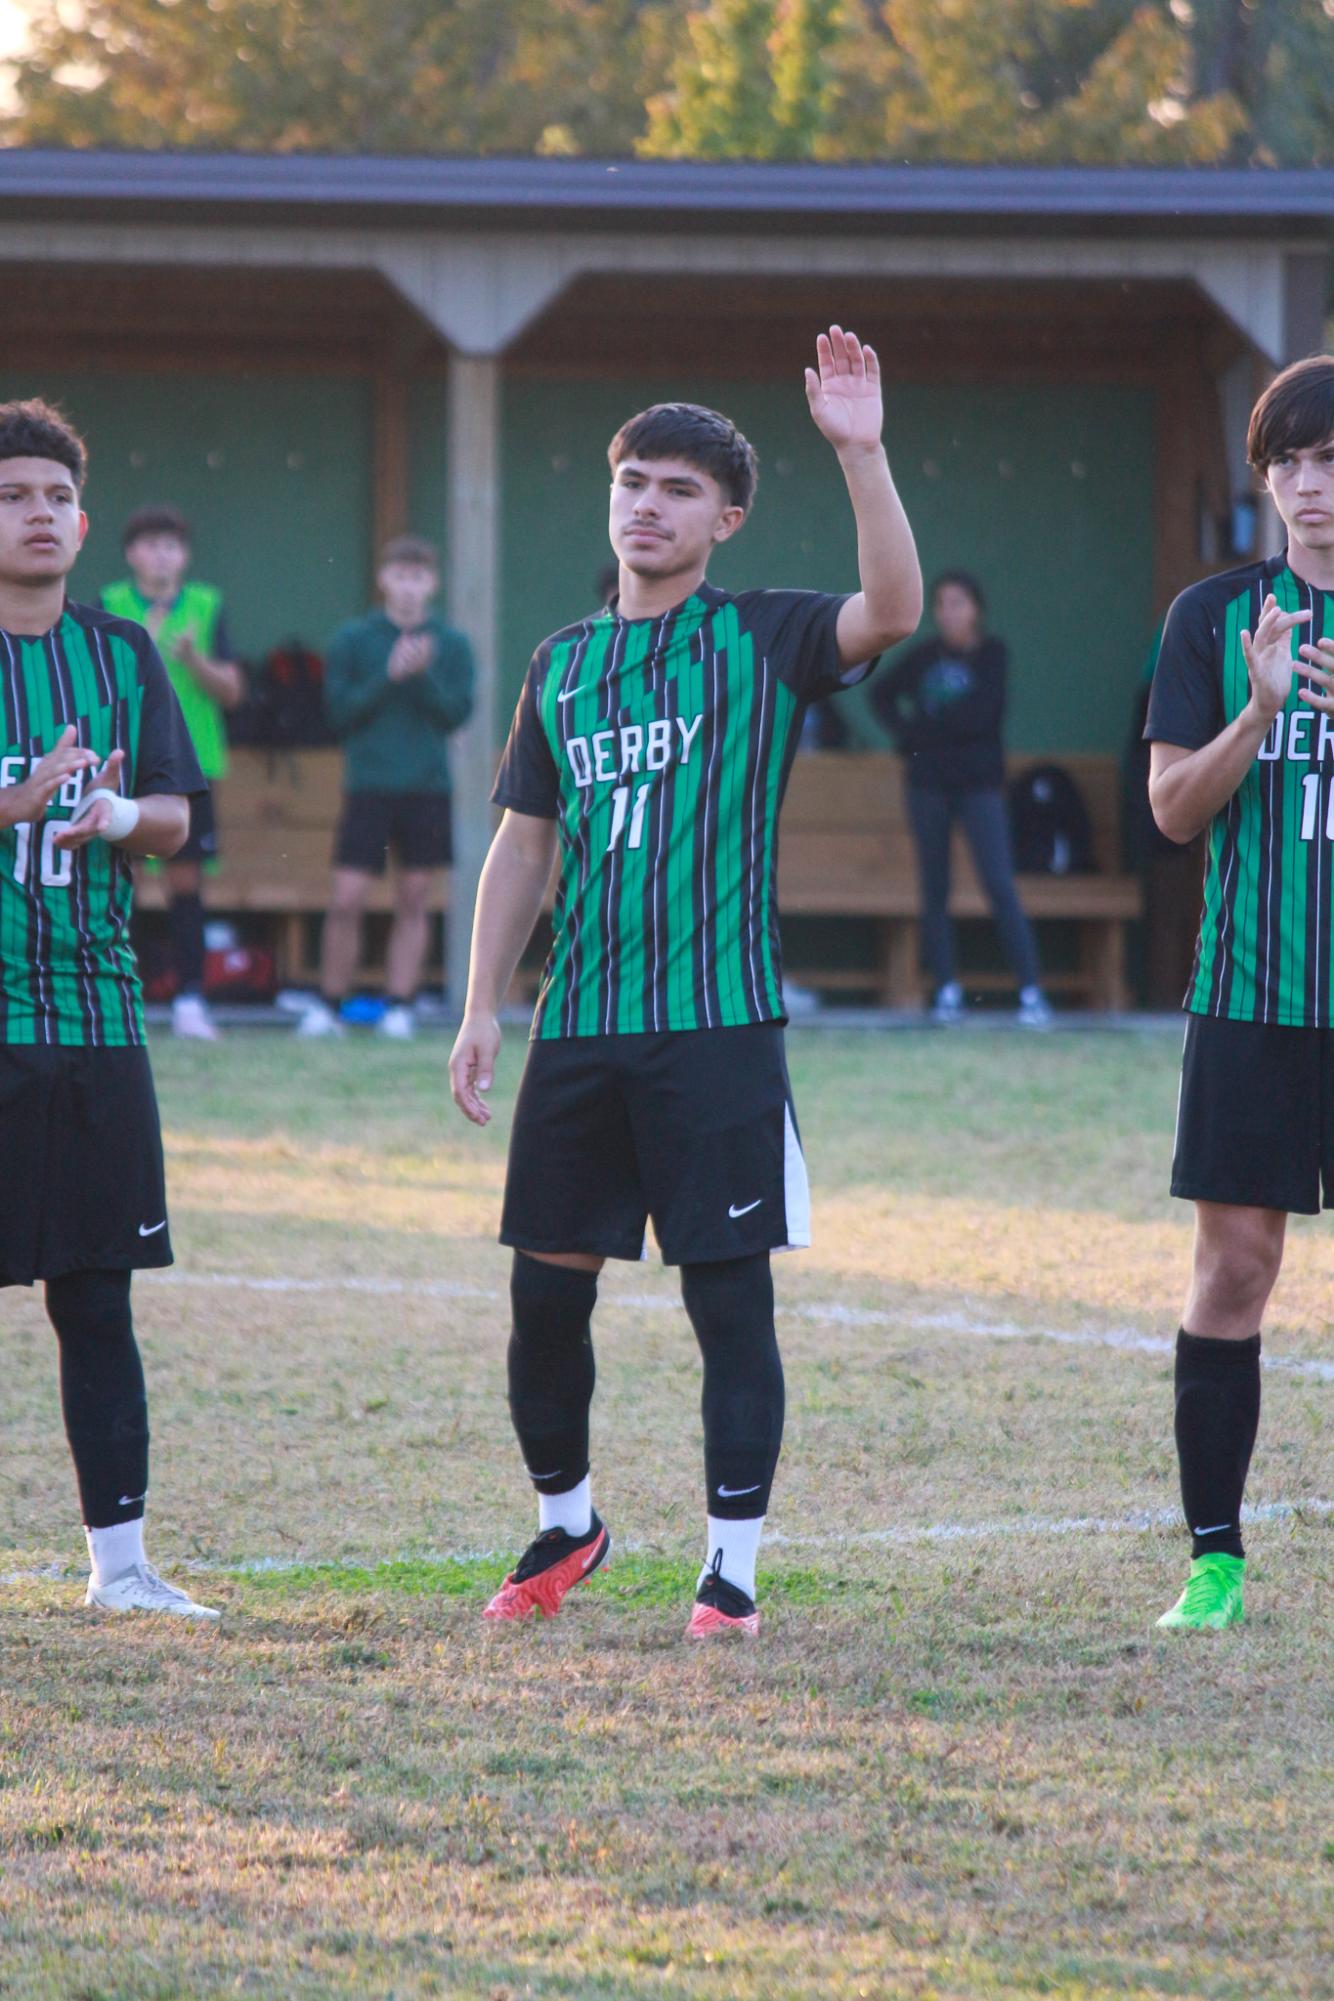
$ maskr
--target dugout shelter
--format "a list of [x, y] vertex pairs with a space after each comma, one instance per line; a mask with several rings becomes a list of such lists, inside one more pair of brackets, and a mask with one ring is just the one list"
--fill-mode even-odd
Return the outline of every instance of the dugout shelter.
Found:
[[[755, 519], [717, 561], [716, 581], [843, 587], [855, 575], [852, 525], [832, 458], [808, 422], [800, 380], [815, 330], [835, 317], [875, 343], [886, 373], [887, 443], [929, 572], [959, 562], [983, 577], [1015, 668], [1008, 738], [1016, 753], [1111, 762], [1121, 749], [1149, 635], [1173, 594], [1201, 572], [1267, 545], [1243, 458], [1246, 412], [1270, 372], [1324, 342], [1334, 231], [1334, 171], [844, 166], [11, 151], [0, 161], [0, 390], [57, 397], [91, 440], [93, 527], [76, 582], [87, 597], [120, 568], [117, 528], [133, 505], [169, 497], [194, 518], [201, 571], [223, 586], [237, 648], [250, 659], [293, 636], [315, 646], [367, 601], [376, 542], [410, 525], [443, 547], [448, 615], [473, 639], [481, 678], [475, 718], [456, 748], [456, 909], [468, 910], [493, 819], [486, 798], [508, 715], [535, 640], [590, 608], [605, 549], [605, 443], [626, 413], [668, 394], [718, 402], [752, 435], [763, 465]], [[452, 982], [461, 993], [467, 924], [451, 925]], [[852, 708], [853, 740], [874, 740], [867, 711]], [[852, 796], [880, 797], [864, 771]]]

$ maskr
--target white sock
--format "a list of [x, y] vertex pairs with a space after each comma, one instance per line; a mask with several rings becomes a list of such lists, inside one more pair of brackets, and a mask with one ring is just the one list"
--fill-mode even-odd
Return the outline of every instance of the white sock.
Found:
[[590, 1476], [586, 1476], [576, 1487], [563, 1493], [551, 1495], [539, 1492], [539, 1534], [554, 1527], [562, 1529], [577, 1540], [588, 1534], [591, 1528], [592, 1516]]
[[705, 1582], [717, 1554], [721, 1553], [719, 1571], [723, 1578], [754, 1600], [756, 1592], [756, 1561], [764, 1521], [763, 1517], [740, 1520], [725, 1520], [709, 1515], [707, 1519], [707, 1559], [696, 1586]]
[[146, 1561], [143, 1538], [143, 1517], [101, 1528], [85, 1528], [94, 1586], [101, 1586], [133, 1567]]

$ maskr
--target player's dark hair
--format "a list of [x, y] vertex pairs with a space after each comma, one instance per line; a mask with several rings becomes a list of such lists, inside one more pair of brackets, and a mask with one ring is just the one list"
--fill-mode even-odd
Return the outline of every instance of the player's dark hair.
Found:
[[1290, 365], [1275, 377], [1258, 400], [1251, 415], [1247, 439], [1247, 457], [1254, 470], [1263, 476], [1274, 459], [1298, 450], [1314, 448], [1334, 438], [1334, 355], [1313, 355]]
[[984, 614], [986, 609], [985, 592], [976, 577], [964, 569], [956, 568], [941, 572], [930, 585], [929, 601], [934, 602], [940, 592], [947, 587], [954, 587], [963, 590], [971, 599], [979, 614]]
[[0, 404], [0, 460], [15, 458], [41, 458], [61, 464], [69, 471], [76, 488], [82, 489], [87, 469], [87, 452], [84, 442], [58, 407], [39, 399], [26, 399]]
[[379, 568], [394, 563], [422, 566], [438, 572], [439, 565], [437, 552], [433, 544], [421, 537], [409, 534], [403, 534], [389, 538], [380, 550]]
[[127, 551], [139, 538], [158, 535], [170, 535], [176, 537], [189, 549], [192, 545], [192, 535], [189, 521], [183, 513], [167, 505], [148, 505], [135, 510], [127, 519], [123, 527], [121, 536], [122, 550]]
[[653, 405], [624, 423], [609, 443], [608, 458], [613, 475], [626, 456], [650, 460], [680, 458], [715, 479], [733, 505], [749, 510], [758, 481], [758, 462], [753, 447], [733, 423], [722, 414], [704, 406], [677, 402]]

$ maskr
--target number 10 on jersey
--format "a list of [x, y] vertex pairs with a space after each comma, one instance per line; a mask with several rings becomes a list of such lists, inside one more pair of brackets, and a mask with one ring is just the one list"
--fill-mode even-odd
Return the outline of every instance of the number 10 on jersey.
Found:
[[[1302, 779], [1302, 813], [1300, 831], [1300, 839], [1306, 843], [1315, 839], [1319, 814], [1321, 794], [1321, 776], [1316, 773], [1311, 773]], [[1326, 840], [1334, 841], [1334, 784], [1329, 791], [1324, 832]]]
[[618, 786], [612, 794], [612, 819], [607, 850], [609, 854], [615, 851], [628, 824], [628, 833], [625, 844], [628, 849], [636, 850], [642, 847], [645, 813], [652, 782], [647, 781], [634, 788], [627, 785]]
[[[55, 837], [64, 823], [47, 820], [42, 827], [40, 838], [39, 865], [40, 882], [43, 887], [66, 887], [72, 882], [74, 856], [72, 850], [55, 848]], [[17, 882], [27, 887], [33, 841], [33, 825], [27, 822], [20, 822], [15, 825], [16, 844], [14, 875]]]

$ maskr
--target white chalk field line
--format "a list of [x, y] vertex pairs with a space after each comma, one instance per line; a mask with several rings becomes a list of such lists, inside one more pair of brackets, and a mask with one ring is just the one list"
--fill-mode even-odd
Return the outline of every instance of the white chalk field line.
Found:
[[[1112, 1516], [1039, 1516], [911, 1524], [813, 1534], [766, 1531], [763, 1547], [813, 1551], [1047, 1538], [1146, 1533], [1181, 1526], [1179, 1508], [1162, 1508]], [[909, 1315], [816, 1302], [784, 1308], [784, 1317], [923, 1332], [939, 1331], [995, 1340], [1044, 1340], [1072, 1346], [1105, 1348], [1160, 1357], [1173, 1354], [1174, 1342], [1123, 1329], [1074, 1331], [1024, 1327], [1005, 1321], [980, 1321], [958, 1313]], [[324, 1279], [274, 1278], [232, 1273], [197, 1273], [174, 1270], [138, 1274], [153, 1287], [179, 1287], [303, 1295], [338, 1292], [378, 1297], [418, 1297], [426, 1299], [479, 1299], [502, 1305], [506, 1296], [498, 1290], [450, 1281], [421, 1281], [335, 1276]], [[228, 1562], [189, 1558], [173, 1566], [186, 1572], [261, 1575], [291, 1571], [373, 1570], [383, 1564], [465, 1565], [509, 1561], [514, 1549], [421, 1552], [365, 1560], [264, 1557]], [[1334, 1518], [1334, 1498], [1276, 1499], [1242, 1507], [1243, 1522], [1250, 1526]], [[1334, 1363], [1302, 1358], [1266, 1357], [1265, 1366], [1322, 1381], [1334, 1380]], [[33, 1570], [9, 1573], [0, 1581], [10, 1584], [75, 1578], [87, 1574], [59, 1563]], [[616, 1303], [643, 1310], [680, 1311], [676, 1297], [641, 1293], [616, 1293]], [[619, 1548], [630, 1554], [651, 1546], [641, 1541], [620, 1539]]]
[[[920, 1544], [1137, 1534], [1182, 1527], [1179, 1508], [1138, 1511], [1118, 1517], [1018, 1517], [1011, 1519], [895, 1525], [867, 1530], [810, 1534], [766, 1531], [761, 1548], [834, 1551], [864, 1547], [909, 1547]], [[291, 1572], [373, 1571], [394, 1564], [434, 1567], [479, 1565], [511, 1561], [516, 1551], [512, 1548], [409, 1552], [399, 1556], [361, 1559], [284, 1557], [262, 1557], [229, 1561], [189, 1558], [173, 1562], [170, 1569], [195, 1574], [258, 1576]], [[1242, 1520], [1246, 1526], [1334, 1518], [1334, 1499], [1314, 1497], [1243, 1505]], [[37, 1568], [0, 1574], [0, 1585], [85, 1579], [88, 1569], [56, 1562]], [[655, 1546], [641, 1540], [621, 1538], [615, 1548], [631, 1555]], [[694, 1558], [681, 1560], [693, 1571]]]
[[[916, 1314], [855, 1307], [835, 1302], [798, 1302], [780, 1308], [779, 1320], [792, 1319], [923, 1333], [938, 1332], [991, 1341], [1040, 1340], [1071, 1347], [1100, 1348], [1165, 1357], [1175, 1354], [1175, 1340], [1146, 1335], [1134, 1329], [1067, 1329], [1034, 1327], [951, 1312]], [[140, 1284], [311, 1296], [329, 1292], [374, 1297], [407, 1297], [444, 1300], [484, 1300], [506, 1308], [509, 1296], [501, 1290], [445, 1280], [408, 1281], [382, 1277], [332, 1276], [325, 1278], [266, 1277], [241, 1273], [202, 1273], [173, 1270], [136, 1274]], [[1261, 1369], [1313, 1381], [1334, 1382], [1334, 1360], [1262, 1353]], [[646, 1311], [680, 1311], [679, 1299], [659, 1293], [610, 1293], [608, 1302]]]

